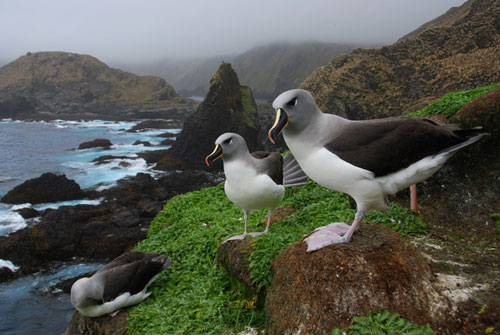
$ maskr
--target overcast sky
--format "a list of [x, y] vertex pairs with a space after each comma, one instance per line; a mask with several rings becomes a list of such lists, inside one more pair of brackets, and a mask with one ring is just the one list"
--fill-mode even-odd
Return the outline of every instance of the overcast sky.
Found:
[[444, 13], [451, 7], [463, 4], [463, 0], [253, 0], [91, 0], [0, 0], [0, 63], [12, 61], [29, 51], [65, 51], [92, 55], [107, 63], [122, 62], [146, 62], [167, 57], [200, 57], [241, 53], [258, 44], [283, 40], [294, 42], [309, 40], [332, 42], [347, 42], [377, 44], [389, 44], [428, 21]]

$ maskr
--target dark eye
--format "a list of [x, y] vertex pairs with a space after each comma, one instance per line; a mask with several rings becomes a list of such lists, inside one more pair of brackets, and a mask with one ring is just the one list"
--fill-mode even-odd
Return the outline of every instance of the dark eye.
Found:
[[225, 144], [230, 144], [232, 140], [232, 138], [229, 138], [225, 140], [222, 142]]
[[287, 104], [291, 106], [295, 106], [297, 103], [297, 98], [294, 98], [287, 103]]

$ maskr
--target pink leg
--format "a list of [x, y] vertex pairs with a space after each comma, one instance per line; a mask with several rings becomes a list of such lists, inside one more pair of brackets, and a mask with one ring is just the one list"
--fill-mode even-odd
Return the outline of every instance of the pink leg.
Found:
[[345, 224], [335, 223], [325, 226], [316, 229], [314, 233], [304, 240], [308, 246], [307, 250], [308, 252], [318, 250], [324, 247], [332, 244], [341, 243], [349, 243], [355, 231], [357, 231], [364, 215], [364, 212], [358, 211], [355, 216], [355, 220], [353, 222], [351, 226]]

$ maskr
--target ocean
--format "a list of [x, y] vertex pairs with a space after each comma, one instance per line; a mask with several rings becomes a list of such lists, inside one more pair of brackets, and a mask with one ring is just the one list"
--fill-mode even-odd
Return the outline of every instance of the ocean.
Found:
[[[76, 121], [28, 122], [0, 120], [0, 198], [10, 190], [28, 179], [35, 178], [46, 172], [62, 173], [79, 184], [82, 189], [103, 189], [111, 187], [120, 179], [141, 172], [153, 175], [160, 173], [142, 159], [138, 157], [138, 153], [150, 150], [165, 149], [169, 146], [160, 146], [161, 138], [156, 136], [166, 132], [177, 134], [181, 129], [148, 130], [139, 132], [128, 132], [137, 122], [91, 121]], [[62, 334], [74, 310], [71, 305], [67, 294], [52, 294], [48, 292], [48, 287], [56, 283], [59, 279], [72, 277], [96, 269], [102, 265], [90, 264], [79, 264], [76, 260], [72, 263], [67, 263], [41, 273], [23, 277], [7, 283], [0, 284], [0, 335], [36, 334]], [[66, 205], [87, 204], [98, 204], [100, 200], [80, 200], [74, 201], [34, 205], [29, 204], [15, 205], [0, 203], [0, 236], [9, 234], [30, 224], [15, 211], [22, 207], [32, 207], [38, 210]], [[97, 138], [105, 138], [110, 140], [113, 145], [109, 150], [97, 148], [82, 150], [77, 149], [80, 143], [93, 140]], [[112, 160], [105, 164], [97, 164], [91, 161], [103, 155], [124, 156], [121, 158]], [[9, 261], [0, 259], [0, 267], [4, 266], [16, 270], [18, 266]], [[132, 145], [137, 140], [150, 142], [153, 146]]]

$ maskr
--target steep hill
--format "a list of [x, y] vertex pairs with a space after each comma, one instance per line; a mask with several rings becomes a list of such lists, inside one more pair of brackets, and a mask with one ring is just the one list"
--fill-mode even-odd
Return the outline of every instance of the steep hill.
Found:
[[496, 0], [470, 0], [461, 6], [453, 9], [402, 38], [393, 45], [375, 49], [357, 49], [349, 54], [334, 59], [326, 66], [319, 68], [302, 83], [302, 87], [312, 92], [323, 111], [337, 114], [353, 119], [363, 119], [396, 115], [417, 110], [432, 101], [450, 91], [469, 89], [500, 81], [500, 2]]
[[186, 103], [165, 80], [156, 76], [140, 76], [117, 69], [112, 69], [92, 56], [60, 52], [29, 53], [0, 68], [0, 117], [18, 117], [23, 114], [28, 115], [41, 115], [46, 118], [58, 118], [64, 115], [78, 117], [89, 114], [116, 114], [115, 117], [134, 110], [166, 108]]
[[221, 61], [231, 62], [240, 79], [241, 83], [251, 88], [256, 98], [265, 99], [272, 99], [279, 93], [287, 89], [296, 88], [315, 68], [327, 64], [332, 58], [351, 51], [356, 45], [315, 42], [293, 43], [277, 43], [255, 47], [237, 56], [225, 56], [188, 60], [166, 60], [147, 66], [124, 65], [127, 69], [139, 73], [152, 73], [162, 76], [180, 93], [185, 96], [204, 96], [208, 91], [211, 76], [217, 69]]

